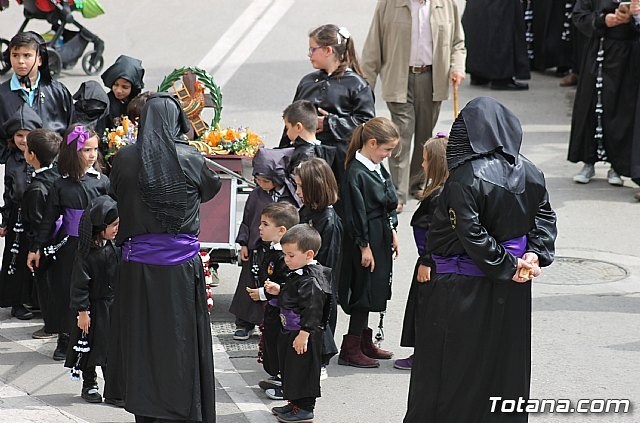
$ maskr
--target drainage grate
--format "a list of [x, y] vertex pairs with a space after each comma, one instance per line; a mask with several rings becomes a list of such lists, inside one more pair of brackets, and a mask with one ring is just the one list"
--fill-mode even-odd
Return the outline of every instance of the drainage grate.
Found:
[[256, 329], [250, 339], [246, 341], [237, 341], [233, 339], [233, 334], [235, 330], [235, 324], [230, 322], [214, 322], [211, 323], [212, 335], [216, 336], [220, 342], [221, 345], [214, 345], [214, 351], [217, 351], [222, 348], [228, 352], [241, 351], [253, 351], [257, 354], [259, 338], [259, 333]]
[[613, 263], [597, 260], [583, 258], [569, 257], [556, 257], [555, 261], [551, 266], [544, 268], [541, 276], [535, 279], [535, 283], [539, 283], [551, 285], [590, 285], [614, 282], [625, 278], [629, 276], [629, 271], [623, 267]]

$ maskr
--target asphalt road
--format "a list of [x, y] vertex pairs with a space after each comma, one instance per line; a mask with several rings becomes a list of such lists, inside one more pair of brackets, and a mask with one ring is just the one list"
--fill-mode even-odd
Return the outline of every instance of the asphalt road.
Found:
[[[533, 282], [532, 398], [600, 399], [627, 398], [636, 404], [640, 399], [640, 336], [638, 330], [640, 323], [640, 205], [631, 198], [636, 189], [628, 179], [622, 188], [611, 187], [605, 182], [606, 166], [597, 165], [597, 178], [587, 186], [575, 185], [570, 179], [580, 166], [565, 161], [574, 89], [558, 87], [557, 78], [536, 73], [530, 82], [531, 90], [523, 93], [495, 92], [465, 84], [460, 90], [461, 104], [479, 95], [489, 95], [503, 102], [519, 116], [525, 128], [523, 153], [545, 171], [552, 203], [558, 214], [557, 264], [547, 269], [541, 279]], [[327, 22], [348, 26], [359, 49], [366, 34], [375, 2], [370, 0], [308, 2], [288, 0], [194, 0], [187, 2], [113, 0], [105, 3], [107, 14], [84, 24], [106, 41], [105, 59], [108, 66], [121, 53], [141, 58], [146, 69], [146, 89], [155, 89], [165, 74], [181, 66], [202, 65], [222, 84], [223, 98], [222, 126], [248, 126], [264, 136], [268, 145], [276, 145], [282, 131], [281, 112], [290, 102], [299, 79], [312, 70], [306, 57], [308, 31]], [[10, 318], [7, 308], [0, 310], [0, 422], [133, 422], [132, 416], [114, 407], [85, 404], [79, 397], [80, 385], [69, 381], [65, 369], [50, 359], [54, 343], [30, 340], [30, 333], [39, 327], [39, 321], [21, 322]], [[221, 266], [221, 285], [215, 289], [214, 329], [218, 414], [220, 422], [275, 422], [267, 409], [276, 404], [266, 398], [255, 385], [264, 375], [256, 360], [255, 337], [247, 344], [230, 340], [233, 317], [227, 312], [240, 270], [235, 265]], [[384, 362], [379, 369], [366, 370], [330, 365], [330, 378], [322, 383], [323, 395], [318, 401], [316, 422], [334, 423], [349, 421], [400, 422], [405, 412], [409, 373], [393, 369], [391, 362]], [[408, 221], [418, 204], [410, 201], [400, 219], [401, 256], [394, 265], [394, 293], [385, 320], [385, 348], [394, 350], [397, 357], [404, 357], [412, 351], [398, 346], [406, 296], [416, 256]], [[529, 417], [536, 422], [638, 422], [640, 417], [633, 412], [626, 414], [540, 414]], [[0, 14], [0, 37], [10, 38], [20, 24], [21, 10], [14, 2], [9, 10]], [[79, 66], [63, 73], [61, 80], [74, 92], [86, 78]], [[436, 130], [448, 131], [453, 119], [452, 102], [445, 102]], [[347, 318], [340, 314], [338, 333], [345, 333]], [[389, 115], [382, 101], [376, 105], [379, 115]]]

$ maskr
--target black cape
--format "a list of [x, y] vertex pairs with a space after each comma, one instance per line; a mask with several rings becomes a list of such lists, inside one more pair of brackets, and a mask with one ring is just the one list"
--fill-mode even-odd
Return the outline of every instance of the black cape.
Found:
[[[541, 266], [548, 266], [553, 261], [556, 232], [556, 216], [550, 205], [542, 172], [523, 156], [511, 157], [512, 152], [518, 152], [521, 140], [518, 128], [499, 127], [494, 130], [502, 134], [502, 148], [454, 165], [444, 186], [429, 229], [427, 252], [446, 257], [466, 254], [487, 275], [483, 277], [438, 273], [437, 265], [418, 297], [414, 364], [412, 369], [407, 411], [404, 422], [487, 422], [502, 421], [527, 422], [527, 414], [511, 413], [507, 416], [490, 412], [489, 396], [508, 398], [529, 398], [531, 325], [531, 283], [517, 283], [510, 281], [516, 270], [517, 259], [497, 243], [525, 235], [527, 239], [526, 251], [537, 253]], [[467, 123], [471, 148], [480, 151], [490, 151], [495, 142], [485, 143], [484, 131], [495, 121], [511, 121], [516, 117], [500, 116], [511, 113], [493, 100], [484, 98], [472, 101], [471, 106], [486, 110], [487, 119], [461, 111], [461, 116]], [[481, 121], [469, 122], [472, 116]]]
[[[130, 262], [122, 262], [117, 290], [117, 320], [124, 323], [112, 328], [119, 331], [112, 335], [121, 346], [120, 351], [109, 358], [109, 367], [116, 365], [123, 378], [122, 397], [126, 403], [126, 410], [136, 415], [159, 419], [215, 422], [215, 394], [211, 332], [206, 301], [204, 273], [201, 258], [197, 256], [181, 265], [159, 266]], [[166, 229], [144, 203], [140, 195], [139, 171], [142, 166], [137, 144], [122, 148], [115, 157], [111, 173], [112, 195], [119, 203], [120, 225], [116, 243], [120, 244], [133, 235], [166, 233]], [[200, 225], [200, 203], [211, 200], [220, 189], [220, 181], [217, 175], [207, 167], [203, 157], [185, 142], [176, 143], [177, 156], [186, 181], [183, 189], [186, 193], [185, 216], [179, 233], [198, 234]]]
[[571, 162], [595, 163], [601, 159], [597, 154], [597, 143], [594, 137], [597, 125], [596, 108], [597, 101], [596, 80], [598, 69], [596, 60], [601, 37], [604, 37], [603, 85], [602, 90], [602, 120], [604, 148], [606, 152], [606, 159], [620, 175], [631, 176], [632, 143], [635, 119], [635, 109], [640, 81], [637, 77], [639, 66], [638, 59], [640, 52], [638, 42], [639, 33], [633, 19], [629, 23], [610, 28], [604, 24], [604, 14], [613, 13], [618, 4], [610, 0], [578, 0], [574, 9], [573, 19], [576, 26], [589, 40], [584, 55], [574, 103], [568, 157]]
[[491, 80], [511, 78], [530, 79], [529, 62], [525, 37], [525, 28], [522, 5], [520, 1], [505, 0], [467, 0], [462, 19], [462, 23], [465, 34], [465, 43], [467, 51], [466, 70], [471, 75]]
[[[73, 107], [72, 96], [66, 87], [61, 83], [57, 81], [46, 82], [42, 77], [36, 89], [35, 100], [32, 109], [37, 113], [43, 123], [44, 128], [53, 130], [62, 136], [67, 128], [72, 124], [72, 113]], [[22, 107], [26, 102], [20, 92], [11, 91], [10, 86], [10, 79], [0, 85], [0, 163], [5, 163], [8, 135], [4, 133], [3, 127], [5, 122], [14, 115], [16, 111]]]
[[105, 129], [105, 119], [108, 115], [110, 102], [108, 95], [99, 83], [95, 81], [87, 81], [82, 83], [80, 87], [73, 97], [75, 101], [74, 106], [74, 119], [75, 123], [81, 123], [89, 126], [95, 130], [99, 137], [103, 136]]
[[567, 1], [547, 0], [536, 0], [532, 2], [533, 14], [533, 22], [532, 26], [533, 38], [533, 50], [534, 54], [533, 63], [533, 67], [537, 70], [543, 70], [557, 67], [567, 70], [571, 67], [572, 48], [572, 44], [569, 37], [562, 38], [563, 31], [568, 30], [565, 25], [569, 25], [569, 21], [565, 15]]
[[[340, 187], [340, 212], [344, 230], [341, 255], [337, 266], [338, 284], [338, 301], [345, 313], [351, 314], [352, 310], [363, 312], [376, 312], [386, 310], [386, 303], [391, 297], [392, 251], [392, 227], [397, 227], [397, 195], [389, 174], [383, 166], [381, 170], [384, 182], [375, 171], [371, 171], [355, 158], [349, 164]], [[360, 246], [371, 246], [375, 262], [375, 272], [361, 266], [361, 255]]]

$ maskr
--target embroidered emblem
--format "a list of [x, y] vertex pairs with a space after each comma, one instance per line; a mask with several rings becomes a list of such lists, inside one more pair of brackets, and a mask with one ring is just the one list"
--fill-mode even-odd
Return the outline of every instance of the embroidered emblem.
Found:
[[456, 215], [455, 211], [451, 208], [449, 210], [449, 218], [452, 228], [455, 229], [457, 221], [456, 219]]
[[286, 316], [282, 314], [280, 314], [280, 318], [282, 326], [283, 327], [287, 326], [286, 325]]
[[272, 261], [268, 263], [267, 270], [267, 274], [270, 276], [274, 274], [275, 267], [275, 263]]

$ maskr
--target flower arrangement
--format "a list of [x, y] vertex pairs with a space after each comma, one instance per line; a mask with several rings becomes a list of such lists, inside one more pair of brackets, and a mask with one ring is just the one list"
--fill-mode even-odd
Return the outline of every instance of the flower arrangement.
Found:
[[264, 145], [262, 138], [255, 132], [251, 131], [247, 128], [241, 128], [235, 129], [231, 128], [221, 129], [218, 124], [214, 129], [205, 131], [201, 139], [191, 143], [201, 152], [208, 155], [233, 154], [253, 157], [259, 148]]
[[127, 116], [122, 116], [121, 124], [114, 129], [106, 131], [106, 138], [108, 142], [108, 150], [105, 159], [109, 159], [117, 153], [120, 148], [126, 145], [131, 144], [136, 142], [138, 130], [137, 123], [130, 120]]

